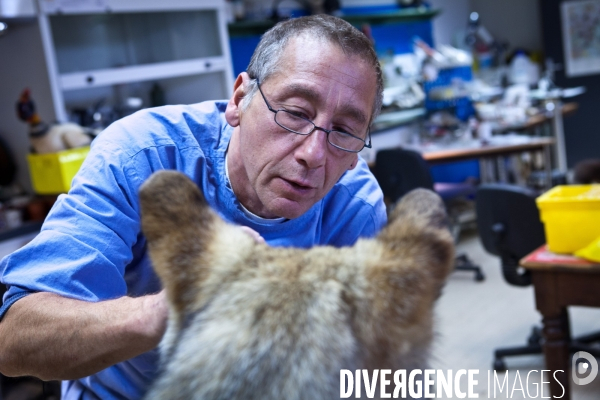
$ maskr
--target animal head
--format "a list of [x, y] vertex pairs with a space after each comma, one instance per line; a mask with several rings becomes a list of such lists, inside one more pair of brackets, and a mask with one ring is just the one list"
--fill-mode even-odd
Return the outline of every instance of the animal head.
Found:
[[257, 242], [238, 227], [224, 222], [211, 210], [197, 186], [182, 173], [162, 170], [150, 177], [140, 190], [143, 231], [147, 239], [152, 263], [166, 290], [170, 309], [168, 329], [161, 344], [162, 372], [148, 394], [148, 399], [329, 399], [339, 396], [339, 369], [408, 369], [425, 366], [428, 348], [432, 337], [432, 308], [453, 263], [453, 240], [446, 228], [444, 204], [435, 193], [421, 188], [407, 194], [397, 206], [388, 224], [375, 239], [360, 239], [355, 246], [341, 248], [318, 246], [310, 249], [274, 248]]
[[17, 115], [21, 120], [30, 124], [35, 124], [40, 122], [39, 116], [36, 112], [35, 105], [31, 97], [29, 88], [25, 88], [22, 92], [16, 105]]

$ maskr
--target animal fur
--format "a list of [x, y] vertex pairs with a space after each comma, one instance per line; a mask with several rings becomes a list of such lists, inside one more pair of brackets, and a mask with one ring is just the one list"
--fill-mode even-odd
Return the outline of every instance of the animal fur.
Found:
[[147, 395], [146, 399], [261, 399], [312, 400], [340, 398], [340, 369], [409, 369], [425, 367], [433, 330], [432, 308], [453, 263], [453, 239], [446, 228], [444, 204], [432, 191], [419, 189], [407, 194], [396, 208], [389, 223], [374, 240], [359, 240], [354, 247], [338, 248], [323, 246], [310, 249], [274, 248], [257, 242], [238, 227], [224, 222], [210, 209], [196, 185], [182, 173], [162, 171], [153, 175], [141, 188], [142, 229], [147, 238], [152, 262], [166, 290], [170, 309], [168, 328], [161, 344], [162, 371]]
[[86, 132], [84, 128], [77, 124], [73, 123], [62, 123], [49, 126], [46, 132], [41, 136], [30, 136], [30, 141], [33, 151], [38, 154], [44, 154], [57, 152], [72, 148], [76, 148], [86, 146], [90, 144], [92, 139]]

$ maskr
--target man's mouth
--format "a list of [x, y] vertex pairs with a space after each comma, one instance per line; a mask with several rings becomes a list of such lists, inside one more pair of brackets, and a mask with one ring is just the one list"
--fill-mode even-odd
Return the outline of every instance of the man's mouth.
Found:
[[293, 189], [296, 191], [306, 192], [315, 189], [315, 187], [309, 183], [308, 182], [296, 181], [283, 178], [280, 178], [284, 181]]

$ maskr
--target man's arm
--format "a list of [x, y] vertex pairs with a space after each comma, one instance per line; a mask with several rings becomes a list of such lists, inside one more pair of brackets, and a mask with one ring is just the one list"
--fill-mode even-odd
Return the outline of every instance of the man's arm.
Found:
[[33, 375], [44, 380], [70, 380], [90, 375], [119, 362], [132, 358], [157, 346], [166, 328], [167, 310], [164, 291], [157, 294], [135, 298], [127, 297], [98, 302], [89, 302], [65, 298], [51, 293], [34, 293], [19, 300], [10, 308], [0, 324], [0, 373], [9, 376]]

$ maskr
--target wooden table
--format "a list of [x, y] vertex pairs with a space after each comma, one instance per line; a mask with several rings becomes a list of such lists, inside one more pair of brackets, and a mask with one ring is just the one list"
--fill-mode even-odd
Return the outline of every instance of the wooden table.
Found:
[[[499, 181], [507, 182], [508, 174], [503, 157], [519, 153], [530, 152], [541, 152], [543, 156], [543, 162], [545, 173], [545, 177], [544, 186], [549, 190], [552, 186], [552, 148], [555, 143], [555, 139], [547, 137], [521, 137], [519, 141], [514, 142], [508, 137], [504, 136], [494, 137], [490, 143], [483, 143], [474, 147], [470, 147], [439, 149], [428, 149], [424, 146], [421, 151], [425, 160], [426, 160], [432, 165], [455, 161], [475, 158], [479, 160], [480, 168], [480, 179], [482, 183], [491, 183]], [[518, 184], [525, 185], [525, 180]]]
[[[521, 260], [520, 265], [531, 271], [537, 309], [542, 314], [544, 342], [543, 347], [547, 369], [553, 371], [562, 371], [555, 375], [565, 389], [563, 400], [570, 400], [571, 364], [569, 346], [571, 338], [568, 306], [581, 306], [600, 307], [600, 264], [595, 263], [567, 255], [559, 255], [549, 252], [544, 245]], [[563, 393], [563, 389], [556, 380], [550, 378], [550, 387], [551, 395], [558, 397]]]
[[554, 139], [549, 137], [542, 137], [540, 138], [532, 137], [519, 142], [513, 143], [508, 142], [504, 143], [492, 142], [487, 144], [483, 143], [478, 143], [475, 145], [441, 148], [429, 148], [426, 146], [415, 147], [414, 149], [419, 150], [422, 154], [424, 159], [431, 164], [436, 164], [476, 158], [490, 157], [530, 151], [545, 150], [555, 143]]
[[[486, 175], [487, 163], [498, 163], [498, 171], [503, 172], [503, 160], [498, 157], [527, 152], [542, 152], [544, 161], [545, 175], [545, 185], [548, 189], [552, 187], [551, 163], [551, 150], [556, 140], [549, 137], [534, 137], [522, 136], [512, 141], [510, 137], [499, 136], [494, 138], [488, 143], [482, 143], [478, 140], [461, 141], [445, 145], [433, 144], [411, 145], [402, 145], [403, 148], [414, 150], [422, 154], [423, 158], [431, 165], [441, 164], [451, 162], [470, 159], [479, 159], [482, 183], [490, 183], [498, 180]], [[398, 146], [391, 146], [387, 143], [379, 143], [373, 140], [373, 148], [365, 150], [361, 153], [368, 163], [369, 167], [374, 168], [375, 164], [375, 158], [377, 151]], [[506, 181], [506, 176], [500, 176], [500, 181]]]
[[[531, 117], [524, 123], [513, 125], [498, 126], [495, 130], [503, 132], [522, 131], [532, 132], [542, 130], [548, 136], [530, 136], [531, 141], [526, 144], [494, 144], [484, 145], [470, 141], [473, 143], [465, 143], [458, 140], [454, 143], [448, 144], [446, 148], [439, 146], [434, 147], [426, 145], [416, 146], [408, 144], [415, 135], [406, 135], [404, 127], [388, 128], [372, 134], [372, 149], [364, 148], [361, 154], [372, 169], [374, 165], [377, 151], [389, 148], [402, 147], [418, 150], [431, 165], [476, 158], [480, 160], [482, 173], [485, 171], [485, 165], [495, 161], [494, 157], [523, 152], [543, 151], [546, 180], [545, 184], [547, 188], [551, 187], [552, 179], [551, 172], [553, 163], [564, 164], [564, 142], [562, 138], [562, 117], [574, 113], [578, 108], [578, 103], [571, 102], [560, 105], [561, 113], [541, 113]], [[494, 181], [484, 179], [486, 174], [481, 174], [483, 183]], [[423, 113], [418, 110], [408, 110], [418, 115]], [[378, 118], [383, 121], [387, 119], [384, 113]], [[544, 128], [550, 125], [550, 129]]]
[[[524, 131], [528, 131], [530, 132], [541, 126], [548, 123], [552, 121], [552, 116], [545, 113], [540, 113], [535, 115], [528, 118], [526, 122], [519, 124], [499, 126], [494, 130], [500, 132], [517, 131], [519, 132]], [[579, 107], [578, 103], [574, 102], [569, 102], [561, 105], [562, 116], [567, 116], [573, 114]]]

